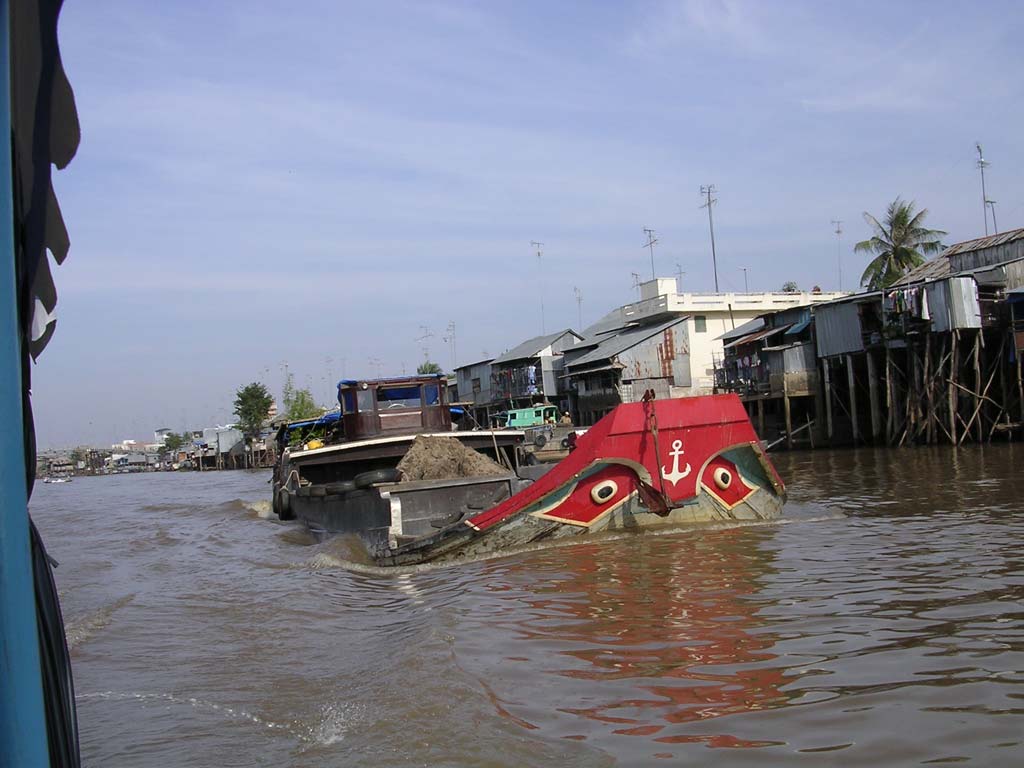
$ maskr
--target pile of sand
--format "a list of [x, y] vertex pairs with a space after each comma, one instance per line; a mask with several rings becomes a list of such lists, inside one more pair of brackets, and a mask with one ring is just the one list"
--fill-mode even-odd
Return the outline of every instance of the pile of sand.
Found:
[[456, 438], [419, 435], [415, 438], [410, 448], [398, 465], [403, 482], [422, 480], [436, 480], [486, 476], [505, 476], [509, 471], [488, 457], [465, 446]]

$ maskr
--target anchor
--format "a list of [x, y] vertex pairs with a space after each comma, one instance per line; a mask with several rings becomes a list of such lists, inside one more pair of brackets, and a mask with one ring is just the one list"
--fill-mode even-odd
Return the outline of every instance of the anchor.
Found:
[[684, 470], [680, 471], [679, 466], [680, 458], [684, 453], [682, 446], [682, 440], [677, 439], [673, 441], [672, 450], [669, 455], [673, 457], [673, 464], [671, 472], [667, 472], [664, 466], [661, 467], [662, 477], [673, 485], [677, 484], [679, 480], [683, 479], [691, 473], [691, 468], [688, 462]]

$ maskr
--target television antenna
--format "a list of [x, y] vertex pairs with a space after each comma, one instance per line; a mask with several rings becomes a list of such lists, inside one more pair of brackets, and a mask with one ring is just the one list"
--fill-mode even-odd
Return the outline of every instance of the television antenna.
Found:
[[831, 224], [835, 226], [835, 230], [834, 231], [837, 237], [837, 259], [839, 283], [839, 291], [842, 292], [842, 275], [841, 248], [842, 220], [831, 220]]
[[700, 189], [701, 193], [706, 196], [706, 203], [700, 208], [707, 208], [708, 212], [714, 275], [715, 288], [715, 292], [719, 293], [719, 286], [717, 268], [717, 262], [713, 223], [712, 208], [713, 204], [717, 203], [717, 198], [712, 198], [712, 194], [718, 191], [712, 183], [708, 185], [702, 185]]
[[647, 237], [647, 243], [645, 243], [643, 247], [650, 249], [652, 276], [652, 280], [656, 279], [654, 256], [654, 245], [659, 242], [655, 235], [654, 230], [646, 227], [642, 228]]
[[421, 335], [415, 340], [421, 343], [425, 362], [429, 362], [429, 339], [434, 337], [434, 335], [426, 325], [420, 325]]
[[538, 291], [540, 299], [541, 321], [541, 327], [542, 335], [546, 334], [545, 325], [545, 314], [543, 292], [544, 279], [543, 279], [542, 256], [542, 248], [544, 244], [541, 242], [531, 240], [531, 247], [536, 249], [536, 254], [538, 262], [539, 277], [538, 286]]

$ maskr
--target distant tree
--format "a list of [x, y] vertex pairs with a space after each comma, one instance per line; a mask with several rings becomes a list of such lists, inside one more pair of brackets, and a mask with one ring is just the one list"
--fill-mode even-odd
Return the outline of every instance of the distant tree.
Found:
[[164, 440], [164, 447], [167, 453], [177, 453], [186, 442], [186, 438], [184, 434], [179, 434], [172, 432], [167, 434]]
[[321, 415], [325, 409], [317, 405], [309, 389], [295, 389], [293, 375], [288, 372], [283, 389], [282, 400], [284, 407], [284, 418], [289, 421], [294, 421], [312, 418]]
[[420, 364], [417, 368], [417, 373], [422, 375], [431, 374], [438, 374], [443, 372], [440, 365], [431, 361], [427, 361]]
[[794, 281], [786, 281], [781, 288], [781, 292], [788, 293], [796, 293], [800, 291], [798, 284]]
[[76, 464], [79, 462], [85, 461], [87, 457], [87, 452], [82, 448], [76, 448], [70, 452], [69, 458], [72, 463]]
[[234, 405], [234, 412], [238, 417], [238, 425], [246, 437], [253, 437], [258, 435], [272, 403], [273, 399], [266, 388], [262, 383], [253, 382], [237, 390]]
[[929, 210], [923, 209], [915, 213], [915, 202], [906, 203], [898, 197], [887, 208], [884, 224], [866, 212], [863, 213], [864, 219], [874, 231], [873, 236], [855, 245], [854, 252], [875, 254], [875, 258], [869, 263], [861, 278], [861, 284], [871, 290], [878, 290], [888, 287], [913, 268], [924, 262], [924, 255], [937, 253], [943, 249], [941, 237], [948, 234], [944, 231], [926, 229], [923, 224]]

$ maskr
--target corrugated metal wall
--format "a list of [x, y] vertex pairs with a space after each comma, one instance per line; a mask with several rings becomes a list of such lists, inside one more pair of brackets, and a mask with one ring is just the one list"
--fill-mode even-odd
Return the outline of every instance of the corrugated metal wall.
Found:
[[950, 256], [950, 265], [953, 272], [959, 272], [989, 265], [993, 265], [1010, 260], [1024, 258], [1024, 238], [1012, 242], [991, 247]]
[[981, 328], [981, 315], [977, 292], [977, 285], [972, 277], [952, 277], [948, 279], [949, 291], [950, 324], [954, 328]]
[[863, 346], [858, 307], [855, 302], [843, 302], [832, 304], [823, 304], [815, 306], [813, 310], [814, 314], [818, 357], [824, 357], [862, 351]]
[[792, 346], [784, 350], [784, 356], [783, 360], [786, 372], [809, 371], [816, 370], [817, 364], [813, 346], [809, 343]]
[[936, 332], [945, 332], [950, 330], [950, 318], [947, 283], [942, 281], [926, 284], [925, 289], [927, 298], [929, 314], [932, 322], [932, 329]]
[[627, 381], [636, 381], [642, 379], [664, 378], [669, 380], [669, 385], [690, 386], [690, 357], [687, 341], [685, 319], [681, 318], [677, 323], [621, 353], [618, 357], [618, 361], [625, 366], [622, 372], [622, 380]]

